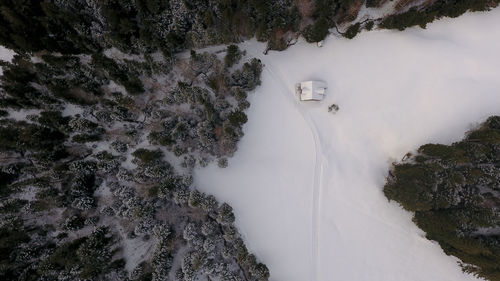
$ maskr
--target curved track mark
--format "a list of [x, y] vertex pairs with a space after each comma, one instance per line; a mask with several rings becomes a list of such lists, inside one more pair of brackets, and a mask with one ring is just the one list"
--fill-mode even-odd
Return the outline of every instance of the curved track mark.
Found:
[[[312, 241], [311, 266], [312, 270], [311, 277], [311, 281], [317, 281], [319, 268], [319, 216], [321, 208], [320, 201], [320, 197], [322, 190], [323, 166], [322, 148], [317, 126], [313, 121], [310, 115], [305, 111], [298, 98], [292, 94], [288, 94], [281, 92], [289, 101], [294, 103], [295, 108], [300, 114], [303, 119], [307, 124], [312, 134], [315, 146], [315, 161], [313, 185], [311, 213], [312, 217], [311, 221]], [[294, 84], [284, 75], [280, 71], [275, 69], [273, 66], [265, 65], [263, 71], [268, 74], [283, 85], [285, 89], [289, 89], [288, 93], [295, 93]], [[263, 56], [250, 50], [247, 50], [252, 56], [263, 60]]]

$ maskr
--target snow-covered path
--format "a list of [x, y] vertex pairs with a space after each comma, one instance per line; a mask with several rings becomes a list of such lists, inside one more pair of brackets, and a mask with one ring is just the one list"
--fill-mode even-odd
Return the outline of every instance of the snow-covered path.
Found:
[[[259, 57], [265, 65], [262, 85], [252, 97], [244, 137], [228, 168], [220, 169], [214, 165], [196, 171], [195, 182], [200, 189], [228, 202], [234, 207], [238, 225], [250, 248], [271, 270], [272, 280], [313, 281], [348, 280], [352, 281], [431, 280], [441, 281], [474, 280], [472, 276], [464, 275], [453, 257], [446, 256], [437, 244], [425, 239], [423, 234], [411, 221], [411, 215], [385, 199], [382, 189], [391, 162], [401, 159], [405, 153], [427, 142], [449, 143], [460, 139], [467, 130], [490, 115], [500, 113], [500, 8], [488, 13], [469, 14], [457, 19], [447, 19], [429, 25], [427, 30], [411, 29], [404, 32], [380, 31], [364, 33], [352, 40], [329, 37], [322, 49], [301, 42], [284, 52], [271, 52], [266, 56], [262, 55], [263, 45], [253, 41], [240, 45], [252, 55]], [[319, 78], [329, 84], [327, 100], [320, 103], [300, 103], [293, 94], [294, 82]], [[326, 110], [334, 102], [341, 107], [335, 116]]]
[[[314, 150], [310, 152], [315, 156], [313, 179], [311, 185], [312, 189], [311, 212], [311, 261], [310, 265], [311, 269], [311, 280], [317, 280], [318, 276], [319, 240], [319, 218], [321, 207], [320, 195], [323, 187], [323, 180], [322, 182], [324, 166], [327, 161], [323, 154], [322, 145], [325, 145], [321, 141], [319, 135], [319, 131], [317, 127], [317, 122], [313, 121], [308, 111], [306, 111], [297, 97], [294, 88], [295, 82], [289, 80], [286, 75], [282, 73], [279, 69], [274, 68], [273, 65], [267, 65], [264, 70], [262, 75], [267, 76], [268, 75], [274, 79], [275, 83], [281, 83], [281, 87], [288, 90], [286, 91], [280, 91], [284, 96], [285, 99], [290, 99], [295, 103], [295, 107], [300, 115], [307, 124], [313, 138]], [[262, 55], [250, 49], [249, 52], [252, 57], [263, 59]]]

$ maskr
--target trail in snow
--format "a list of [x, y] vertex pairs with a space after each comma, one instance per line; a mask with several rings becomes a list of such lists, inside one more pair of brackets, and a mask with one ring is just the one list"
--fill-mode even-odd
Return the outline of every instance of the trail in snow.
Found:
[[[321, 208], [320, 203], [320, 195], [322, 187], [323, 168], [324, 158], [322, 155], [322, 151], [320, 139], [318, 135], [318, 129], [316, 125], [312, 120], [311, 116], [306, 112], [300, 103], [298, 98], [292, 85], [301, 81], [290, 81], [281, 71], [277, 70], [271, 65], [265, 66], [263, 75], [268, 74], [274, 77], [277, 83], [281, 83], [283, 88], [290, 91], [280, 91], [288, 99], [290, 99], [294, 104], [296, 109], [300, 114], [303, 119], [308, 125], [314, 140], [315, 156], [314, 178], [312, 184], [311, 227], [312, 236], [311, 247], [311, 280], [316, 281], [318, 273], [319, 243], [319, 216]], [[261, 59], [263, 59], [262, 56], [255, 56]], [[254, 56], [257, 54], [251, 51], [250, 51]]]

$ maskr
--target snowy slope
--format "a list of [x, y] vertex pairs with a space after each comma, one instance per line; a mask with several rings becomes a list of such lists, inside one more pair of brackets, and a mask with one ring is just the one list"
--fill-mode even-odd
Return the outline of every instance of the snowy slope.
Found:
[[[401, 159], [405, 153], [429, 142], [451, 143], [460, 139], [466, 131], [490, 115], [500, 113], [500, 8], [491, 12], [468, 14], [457, 19], [446, 19], [429, 25], [427, 30], [416, 28], [404, 32], [378, 31], [361, 34], [353, 40], [329, 37], [322, 49], [301, 42], [284, 52], [271, 52], [266, 56], [262, 55], [265, 46], [255, 42], [247, 42], [241, 45], [252, 56], [259, 56], [265, 65], [262, 85], [252, 97], [248, 123], [238, 151], [227, 169], [219, 169], [214, 165], [196, 171], [195, 181], [201, 189], [229, 202], [235, 209], [238, 226], [245, 237], [251, 250], [269, 266], [273, 280], [304, 281], [348, 280], [352, 281], [429, 280], [443, 281], [474, 280], [472, 276], [463, 274], [454, 257], [446, 256], [437, 244], [423, 238], [423, 234], [411, 221], [411, 214], [385, 199], [381, 190], [391, 162]], [[322, 102], [298, 102], [293, 90], [294, 83], [310, 79], [320, 79], [328, 82], [327, 99]], [[335, 116], [326, 110], [334, 102], [341, 107]]]

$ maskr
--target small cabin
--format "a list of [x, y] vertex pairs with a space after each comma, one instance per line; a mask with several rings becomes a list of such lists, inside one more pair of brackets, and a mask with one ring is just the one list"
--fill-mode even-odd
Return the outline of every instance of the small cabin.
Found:
[[319, 101], [323, 100], [327, 86], [326, 82], [321, 81], [317, 81], [309, 80], [311, 81], [306, 81], [296, 84], [296, 91], [300, 96], [300, 100], [303, 101]]

